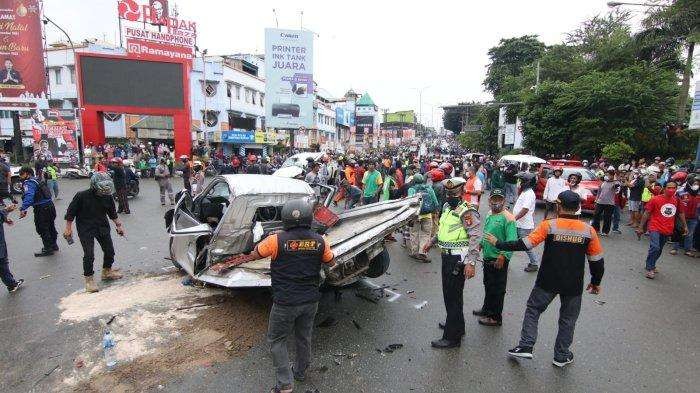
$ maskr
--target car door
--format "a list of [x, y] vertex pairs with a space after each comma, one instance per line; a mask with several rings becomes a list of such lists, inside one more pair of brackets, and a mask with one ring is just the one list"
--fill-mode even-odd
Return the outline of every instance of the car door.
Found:
[[192, 199], [189, 193], [183, 192], [174, 209], [172, 221], [169, 231], [170, 235], [170, 253], [174, 263], [191, 275], [195, 275], [195, 262], [198, 252], [197, 241], [202, 236], [210, 236], [212, 232], [211, 226], [200, 222], [196, 219], [191, 211], [193, 207]]

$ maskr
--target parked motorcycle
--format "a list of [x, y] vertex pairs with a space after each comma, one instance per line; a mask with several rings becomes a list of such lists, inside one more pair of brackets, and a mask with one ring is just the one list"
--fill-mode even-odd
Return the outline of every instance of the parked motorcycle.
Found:
[[80, 166], [74, 165], [76, 166], [71, 166], [67, 168], [64, 168], [61, 172], [63, 178], [73, 179], [77, 179], [88, 178], [92, 176], [92, 170], [88, 165]]

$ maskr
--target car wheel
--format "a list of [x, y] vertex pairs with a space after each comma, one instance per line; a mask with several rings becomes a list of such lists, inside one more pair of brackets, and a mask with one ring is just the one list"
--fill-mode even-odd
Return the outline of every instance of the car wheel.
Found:
[[377, 255], [370, 261], [368, 270], [363, 275], [370, 278], [376, 278], [381, 276], [386, 273], [389, 267], [390, 263], [390, 256], [386, 248], [383, 248], [381, 252]]
[[11, 189], [12, 193], [17, 194], [21, 194], [23, 191], [22, 181], [17, 177], [11, 179]]
[[183, 270], [180, 264], [176, 262], [175, 256], [173, 250], [173, 241], [172, 236], [169, 241], [169, 249], [170, 259], [172, 263], [177, 269], [181, 271]]

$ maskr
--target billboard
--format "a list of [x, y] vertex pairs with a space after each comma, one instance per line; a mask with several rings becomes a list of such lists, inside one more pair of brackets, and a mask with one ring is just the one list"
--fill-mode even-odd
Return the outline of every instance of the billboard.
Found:
[[45, 64], [43, 54], [41, 12], [41, 2], [37, 0], [18, 1], [14, 0], [0, 0], [0, 35], [2, 39], [0, 43], [0, 57], [2, 64], [0, 71], [0, 106], [10, 110], [35, 108], [37, 100], [46, 100], [46, 93]]
[[692, 108], [688, 129], [700, 129], [700, 81], [696, 82], [696, 83]]
[[[82, 97], [83, 104], [167, 108], [185, 108], [185, 99], [183, 91], [183, 65], [179, 63], [144, 61], [138, 60], [83, 56], [80, 62], [80, 69]], [[111, 77], [115, 75], [123, 76], [118, 78]]]
[[315, 115], [313, 104], [315, 98], [313, 76], [313, 36], [311, 32], [294, 30], [272, 29], [265, 29], [265, 50], [266, 86], [265, 90], [266, 126], [276, 128], [289, 128], [312, 127]]
[[414, 111], [410, 110], [408, 111], [401, 111], [389, 113], [386, 114], [385, 121], [387, 123], [415, 123], [415, 115]]
[[139, 57], [148, 55], [174, 59], [193, 59], [197, 27], [195, 22], [179, 19], [170, 15], [167, 0], [150, 0], [148, 4], [139, 4], [134, 0], [121, 0], [117, 2], [119, 18], [124, 24], [123, 34], [126, 39], [126, 52]]
[[34, 155], [36, 159], [40, 155], [47, 159], [52, 160], [57, 163], [70, 163], [74, 164], [78, 162], [77, 122], [76, 121], [74, 109], [57, 109], [43, 110], [35, 109], [29, 112], [30, 117], [27, 120], [31, 122], [32, 135], [34, 144]]

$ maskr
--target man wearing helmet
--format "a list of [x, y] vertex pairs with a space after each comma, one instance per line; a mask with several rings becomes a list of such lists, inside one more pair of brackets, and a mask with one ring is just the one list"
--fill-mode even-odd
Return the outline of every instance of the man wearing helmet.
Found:
[[75, 221], [79, 239], [83, 249], [83, 268], [86, 292], [91, 293], [99, 290], [93, 279], [94, 245], [96, 239], [104, 254], [102, 274], [102, 281], [114, 280], [122, 278], [121, 274], [112, 268], [114, 261], [115, 252], [110, 232], [110, 226], [107, 219], [112, 219], [117, 232], [121, 236], [125, 235], [122, 224], [119, 220], [112, 195], [114, 188], [114, 184], [108, 174], [97, 172], [91, 177], [89, 189], [76, 193], [68, 207], [65, 217], [66, 225], [63, 235], [67, 239], [71, 239], [73, 221]]
[[[282, 208], [281, 216], [285, 231], [270, 235], [258, 244], [252, 254], [254, 259], [270, 257], [271, 283], [273, 299], [273, 305], [270, 313], [267, 337], [271, 352], [276, 375], [276, 385], [270, 392], [291, 392], [293, 387], [292, 378], [302, 382], [310, 362], [310, 345], [314, 319], [316, 314], [320, 297], [319, 287], [321, 282], [320, 272], [323, 264], [332, 269], [334, 256], [329, 245], [322, 236], [310, 229], [313, 219], [313, 209], [310, 201], [303, 199], [289, 200]], [[290, 370], [287, 340], [294, 331], [296, 354], [294, 365]]]

